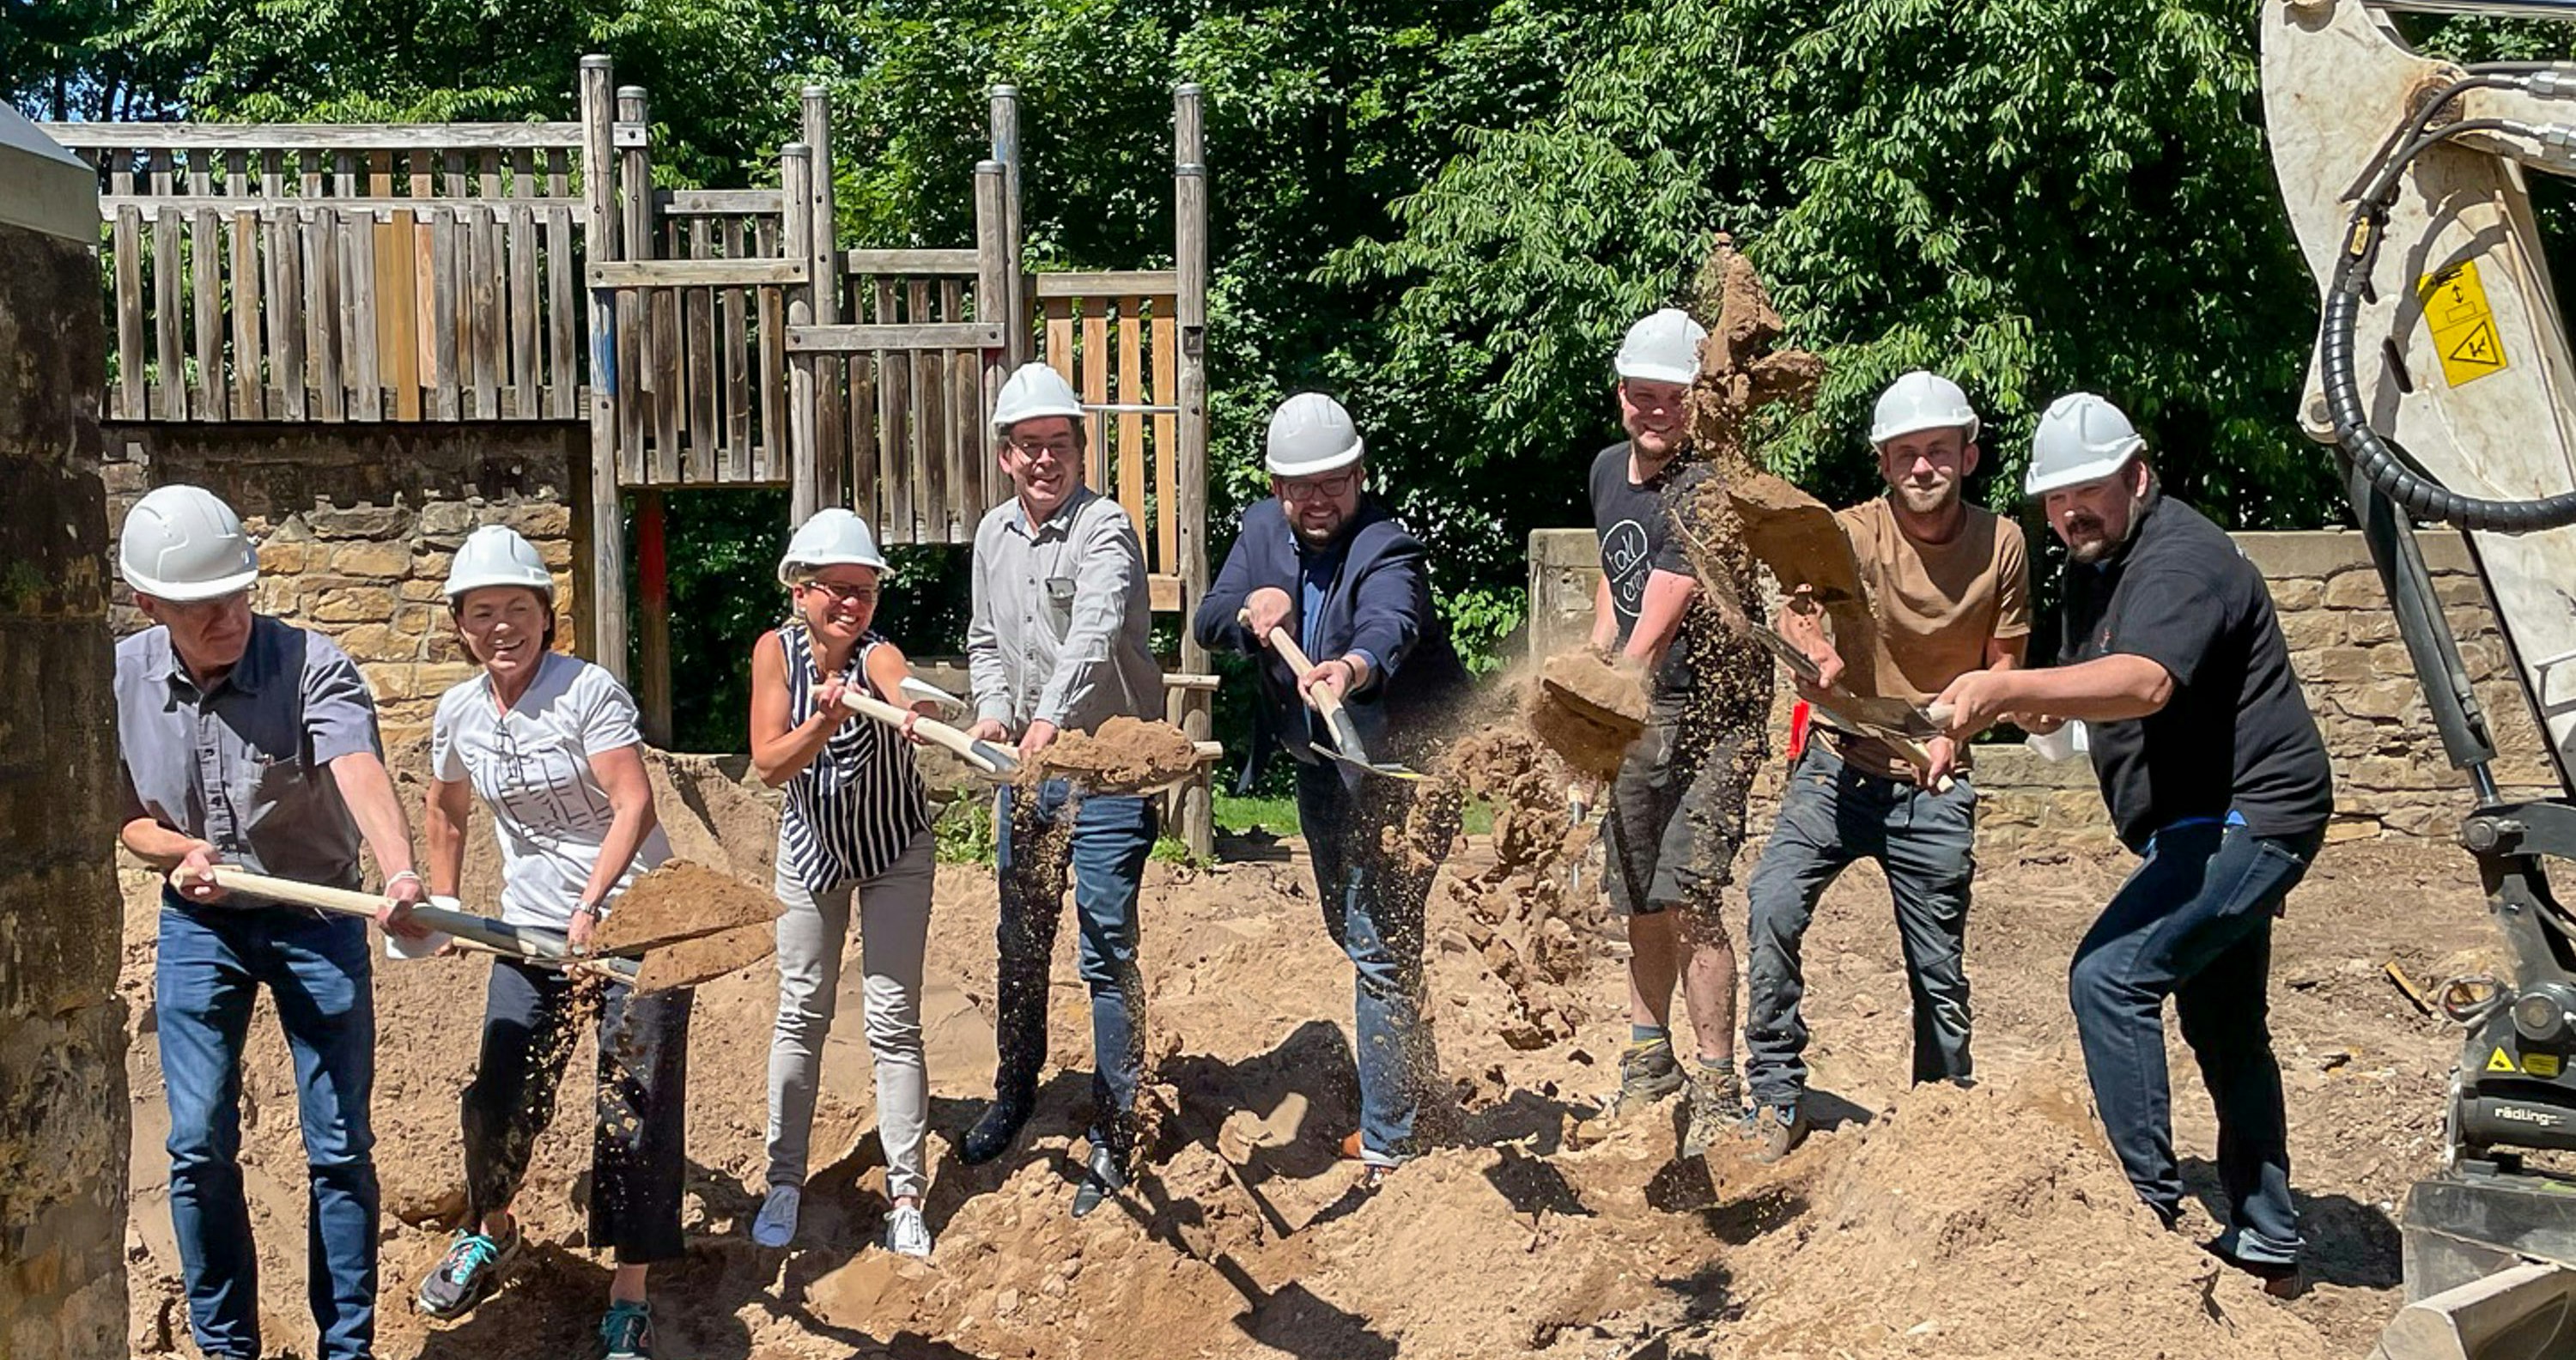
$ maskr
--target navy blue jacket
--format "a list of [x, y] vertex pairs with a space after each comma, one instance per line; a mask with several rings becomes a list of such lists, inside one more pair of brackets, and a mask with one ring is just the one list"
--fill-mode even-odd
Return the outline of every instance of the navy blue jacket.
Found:
[[1204, 646], [1255, 655], [1262, 698], [1247, 779], [1255, 777], [1274, 742], [1302, 761], [1314, 762], [1309, 740], [1327, 739], [1299, 696], [1289, 666], [1275, 651], [1257, 645], [1237, 618], [1251, 592], [1266, 587], [1282, 589], [1293, 601], [1288, 627], [1318, 662], [1358, 650], [1380, 662], [1366, 688], [1346, 698], [1347, 709], [1374, 759], [1399, 758], [1399, 750], [1428, 735], [1427, 723], [1463, 694], [1468, 676], [1432, 603], [1423, 548], [1383, 506], [1364, 496], [1332, 549], [1342, 557], [1323, 594], [1319, 619], [1303, 618], [1305, 563], [1281, 502], [1274, 496], [1246, 509], [1236, 541], [1196, 614], [1193, 633]]

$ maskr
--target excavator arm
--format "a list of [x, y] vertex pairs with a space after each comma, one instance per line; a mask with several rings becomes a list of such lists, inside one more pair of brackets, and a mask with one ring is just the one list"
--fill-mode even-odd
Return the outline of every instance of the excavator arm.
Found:
[[[2489, 1360], [2576, 1352], [2576, 1180], [2563, 1153], [2576, 1153], [2576, 920], [2551, 896], [2547, 863], [2576, 853], [2576, 370], [2526, 187], [2530, 172], [2576, 175], [2576, 64], [2456, 65], [2410, 51], [2389, 16], [2400, 10], [2576, 19], [2576, 0], [2263, 0], [2263, 100], [2274, 169], [2303, 255], [2320, 288], [2321, 325], [2299, 414], [2303, 432], [2334, 449], [2449, 761], [2464, 772], [2471, 800], [2461, 831], [2509, 949], [2512, 977], [2449, 980], [2439, 999], [2465, 1035], [2448, 1107], [2443, 1168], [2410, 1192], [2403, 1229], [2408, 1306], [2380, 1344], [2387, 1360], [2463, 1355]], [[2494, 712], [2477, 695], [2416, 539], [2436, 526], [2460, 534], [2492, 605], [2516, 689]]]

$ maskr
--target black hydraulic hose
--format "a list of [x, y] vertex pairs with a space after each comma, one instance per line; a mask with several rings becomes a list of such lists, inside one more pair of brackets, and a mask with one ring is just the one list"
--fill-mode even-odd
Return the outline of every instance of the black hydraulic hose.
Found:
[[[2358, 388], [2356, 331], [2363, 298], [2380, 245], [2380, 229], [2403, 167], [2429, 147], [2467, 132], [2523, 130], [2502, 120], [2478, 118], [2412, 137], [2373, 180], [2350, 220], [2345, 246], [2325, 298], [2319, 343], [2320, 371], [2328, 414], [2337, 440], [2358, 471], [2384, 495], [2418, 519], [2445, 522], [2467, 530], [2521, 533], [2576, 525], [2576, 490], [2532, 502], [2460, 495], [2418, 470], [2401, 448], [2372, 428]], [[2414, 125], [2419, 127], [2450, 95], [2427, 104]], [[2453, 91], [2470, 86], [2466, 80], [2454, 84]]]

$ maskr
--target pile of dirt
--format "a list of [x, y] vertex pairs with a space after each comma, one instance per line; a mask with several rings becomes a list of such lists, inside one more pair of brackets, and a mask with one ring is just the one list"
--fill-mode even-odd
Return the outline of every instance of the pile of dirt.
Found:
[[1034, 761], [1024, 765], [1017, 778], [1022, 784], [1055, 777], [1066, 777], [1092, 791], [1117, 792], [1150, 789], [1193, 773], [1202, 761], [1188, 734], [1171, 724], [1121, 715], [1105, 720], [1095, 732], [1062, 732]]
[[2165, 1230], [2136, 1197], [2094, 1124], [2087, 1101], [2065, 1076], [2076, 1055], [2061, 1049], [2049, 1067], [1967, 1090], [1941, 1085], [1909, 1091], [1808, 1187], [1808, 1210], [1793, 1227], [1756, 1245], [1742, 1275], [1757, 1290], [1739, 1320], [1724, 1330], [1717, 1355], [1748, 1360], [1853, 1360], [1880, 1355], [2029, 1355], [2074, 1360], [2311, 1360], [2328, 1352], [2323, 1337], [2182, 1234]]
[[[765, 1180], [766, 1067], [778, 986], [758, 967], [698, 988], [690, 1036], [685, 1257], [651, 1273], [661, 1349], [700, 1360], [1021, 1357], [1025, 1360], [1339, 1357], [1600, 1360], [1637, 1355], [2234, 1360], [2361, 1353], [2397, 1301], [2396, 1198], [2437, 1162], [2442, 1081], [2458, 1051], [2454, 1028], [2416, 1014], [2378, 972], [2390, 958], [2425, 977], [2492, 933], [2454, 848], [2329, 845], [2278, 928], [2273, 1013], [2317, 1288], [2292, 1304], [2266, 1299], [2192, 1246], [2214, 1229], [2195, 1204], [2189, 1236], [2157, 1232], [2088, 1125], [2062, 988], [2070, 950], [2131, 865], [2125, 858], [1982, 859], [1970, 948], [1983, 1088], [1907, 1092], [1905, 976], [1881, 881], [1863, 865], [1828, 892], [1806, 944], [1809, 1062], [1823, 1127], [1782, 1165], [1755, 1167], [1736, 1146], [1679, 1162], [1670, 1102], [1576, 1150], [1563, 1130], [1611, 1086], [1625, 1030], [1623, 961], [1594, 885], [1568, 893], [1563, 762], [1510, 722], [1456, 742], [1440, 768], [1497, 810], [1494, 834], [1442, 850], [1427, 925], [1426, 973], [1441, 1071], [1464, 1107], [1441, 1141], [1371, 1195], [1335, 1146], [1358, 1122], [1350, 965], [1326, 927], [1299, 842], [1241, 843], [1212, 867], [1148, 865], [1139, 912], [1154, 1127], [1137, 1187], [1087, 1220], [1067, 1216], [1090, 1114], [1090, 1024], [1070, 926], [1059, 932], [1038, 1108], [1018, 1146], [995, 1163], [963, 1166], [954, 1145], [991, 1093], [996, 889], [989, 867], [939, 868], [921, 1017], [932, 1091], [928, 1213], [939, 1247], [926, 1263], [881, 1248], [886, 1203], [855, 927], [823, 1071], [803, 1225], [793, 1251], [761, 1250], [746, 1238]], [[461, 1199], [457, 1096], [472, 1075], [487, 959], [451, 957], [377, 967], [376, 1159], [386, 1193], [379, 1355], [541, 1360], [591, 1353], [610, 1264], [586, 1235], [598, 1038], [583, 1026], [515, 1208], [530, 1245], [500, 1292], [459, 1323], [431, 1323], [403, 1301], [441, 1253]], [[264, 995], [242, 1062], [242, 1156], [271, 1354], [314, 1354], [303, 1298], [305, 1180], [292, 1060]], [[153, 1012], [154, 876], [129, 873], [122, 992], [132, 1009], [132, 1314], [136, 1354], [186, 1349], [162, 1142], [168, 1131]], [[651, 756], [661, 813], [679, 854], [752, 882], [765, 881], [776, 801], [727, 761]], [[2192, 1165], [2217, 1136], [2186, 1050], [2175, 1044], [2177, 1145]], [[497, 861], [478, 811], [468, 857], [468, 901], [496, 901]], [[416, 796], [420, 764], [396, 753], [397, 777]]]

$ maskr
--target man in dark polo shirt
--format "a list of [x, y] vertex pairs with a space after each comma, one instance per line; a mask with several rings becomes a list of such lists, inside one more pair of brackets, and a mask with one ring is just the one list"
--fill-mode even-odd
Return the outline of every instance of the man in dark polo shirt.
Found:
[[169, 1109], [170, 1199], [194, 1342], [209, 1358], [263, 1355], [255, 1251], [240, 1167], [239, 1071], [258, 988], [268, 987], [297, 1068], [300, 1128], [309, 1165], [312, 1252], [307, 1290], [324, 1360], [358, 1360], [373, 1353], [379, 1207], [369, 1114], [374, 1035], [369, 934], [363, 921], [229, 895], [210, 872], [218, 864], [329, 887], [358, 888], [361, 839], [387, 877], [381, 923], [398, 935], [425, 936], [407, 915], [426, 895], [411, 858], [407, 821], [382, 761], [370, 692], [351, 660], [327, 639], [251, 611], [257, 557], [233, 510], [202, 488], [169, 485], [144, 496], [129, 513], [120, 537], [120, 569], [153, 626], [117, 645], [115, 687], [126, 804], [120, 838], [126, 850], [167, 873], [159, 922], [153, 1011]]
[[1960, 741], [2002, 717], [2040, 733], [2077, 718], [2089, 724], [2091, 756], [2118, 836], [2143, 859], [2076, 950], [2069, 993], [2098, 1110], [2134, 1187], [2169, 1226], [2178, 1220], [2183, 1192], [2172, 1147], [2161, 1007], [2171, 997], [2217, 1108], [2219, 1168], [2230, 1220], [2212, 1250], [2281, 1293], [2295, 1292], [2301, 1239], [2289, 1189], [2283, 1085], [2266, 1028], [2270, 925], [2319, 849], [2332, 810], [2329, 759], [2291, 667], [2264, 579], [2221, 530], [2188, 506], [2162, 497], [2142, 439], [2109, 401], [2080, 392], [2058, 399], [2039, 422], [2027, 484], [2070, 553], [2059, 664], [2042, 670], [1970, 672], [1940, 695]]

